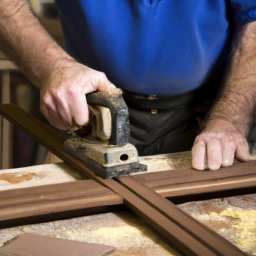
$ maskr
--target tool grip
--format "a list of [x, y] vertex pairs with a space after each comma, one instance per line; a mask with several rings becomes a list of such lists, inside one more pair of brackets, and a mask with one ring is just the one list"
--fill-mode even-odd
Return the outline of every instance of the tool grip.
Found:
[[111, 115], [111, 121], [112, 125], [111, 132], [111, 136], [109, 142], [110, 145], [123, 146], [127, 144], [129, 140], [130, 134], [130, 130], [129, 115], [127, 106], [122, 96], [112, 95], [111, 95], [104, 93], [98, 92], [94, 92], [86, 95], [87, 103], [91, 105], [98, 105], [103, 106], [109, 108]]

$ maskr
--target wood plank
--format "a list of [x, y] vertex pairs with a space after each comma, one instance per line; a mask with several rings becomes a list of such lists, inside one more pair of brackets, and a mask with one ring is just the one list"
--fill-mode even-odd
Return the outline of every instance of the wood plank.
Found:
[[[167, 171], [172, 170], [183, 169], [192, 168], [192, 158], [191, 151], [184, 151], [186, 152], [171, 153], [167, 154], [163, 154], [139, 157], [140, 163], [144, 164], [148, 166], [148, 171], [146, 172], [152, 172]], [[253, 149], [251, 153], [250, 151], [250, 160], [256, 160], [256, 155]], [[233, 164], [236, 164], [241, 162], [236, 159], [234, 159]], [[134, 176], [143, 173], [141, 172], [139, 173], [130, 174]], [[250, 145], [252, 143], [249, 143], [249, 149], [253, 147], [253, 145]]]
[[210, 192], [225, 191], [233, 189], [250, 188], [256, 186], [256, 161], [251, 161], [244, 163], [238, 163], [229, 167], [222, 168], [216, 171], [199, 171], [191, 168], [185, 169], [166, 171], [150, 173], [141, 174], [133, 176], [136, 180], [145, 185], [153, 189], [158, 193], [165, 197], [169, 197], [189, 195], [193, 195]]
[[[11, 167], [11, 126], [9, 122], [5, 119], [3, 119], [2, 122], [2, 158], [1, 156], [2, 164], [1, 169], [7, 169]], [[4, 103], [10, 103], [10, 71], [6, 70], [1, 72], [1, 79], [2, 93], [2, 97], [1, 102]]]
[[0, 59], [0, 70], [4, 70], [8, 71], [13, 70], [19, 70], [19, 69], [12, 61], [5, 59]]
[[113, 205], [119, 205], [123, 203], [123, 199], [109, 189], [92, 180], [84, 180], [82, 181], [78, 181], [34, 187], [9, 190], [5, 191], [0, 191], [0, 200], [1, 204], [0, 213], [0, 222], [8, 220], [17, 219], [25, 217], [34, 216], [52, 213], [58, 213], [67, 211]]
[[22, 188], [39, 186], [67, 182], [85, 179], [83, 175], [77, 172], [74, 172], [73, 168], [63, 162], [55, 164], [38, 165], [27, 167], [18, 168], [3, 170], [0, 173], [0, 191], [5, 190], [15, 189]]
[[[191, 256], [192, 251], [197, 255], [203, 255], [203, 250], [205, 250], [204, 255], [239, 255], [241, 252], [227, 241], [226, 239], [218, 237], [215, 232], [207, 228], [203, 224], [194, 221], [194, 219], [182, 211], [169, 201], [139, 182], [131, 176], [125, 176], [121, 177], [117, 177], [118, 181], [141, 198], [143, 198], [147, 203], [151, 205], [162, 214], [170, 220], [171, 220], [174, 225], [171, 230], [172, 239], [176, 242], [173, 243], [176, 245], [182, 242], [185, 243], [180, 245], [179, 247], [188, 247], [191, 251], [184, 252]], [[203, 244], [204, 248], [200, 248]], [[188, 245], [187, 243], [193, 243]], [[208, 252], [206, 251], [208, 248]]]
[[[184, 225], [175, 215], [170, 218], [170, 216], [165, 214], [165, 205], [163, 204], [158, 205], [155, 199], [156, 193], [146, 186], [146, 193], [136, 188], [132, 188], [133, 191], [123, 186], [119, 183], [112, 179], [104, 179], [98, 176], [91, 170], [84, 165], [81, 161], [74, 158], [64, 152], [62, 148], [63, 140], [59, 134], [55, 136], [54, 131], [44, 125], [38, 120], [37, 120], [16, 106], [10, 105], [0, 105], [0, 112], [12, 122], [17, 124], [22, 130], [26, 132], [37, 140], [42, 141], [46, 147], [63, 160], [78, 170], [86, 174], [88, 177], [93, 179], [104, 185], [124, 198], [124, 204], [145, 220], [149, 224], [155, 228], [158, 232], [164, 236], [166, 240], [178, 247], [181, 251], [187, 255], [200, 255], [204, 256], [217, 255], [246, 255], [231, 244], [227, 245], [227, 241], [223, 242], [222, 238], [218, 235], [209, 230], [203, 226], [204, 234], [209, 234], [205, 237], [208, 238], [208, 243], [201, 243], [196, 234], [196, 236], [183, 229]], [[211, 242], [215, 245], [214, 241], [211, 241], [211, 237], [215, 237], [219, 242], [218, 246], [226, 248], [221, 252], [210, 246]], [[147, 194], [152, 195], [152, 200], [147, 198]], [[196, 222], [195, 220], [191, 220], [191, 222]]]

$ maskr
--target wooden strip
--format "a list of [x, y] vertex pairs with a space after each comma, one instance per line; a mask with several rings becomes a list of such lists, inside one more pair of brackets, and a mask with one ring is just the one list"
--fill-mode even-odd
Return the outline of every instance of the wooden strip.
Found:
[[56, 184], [34, 187], [10, 190], [4, 191], [0, 191], [0, 221], [15, 219], [26, 217], [46, 214], [73, 210], [98, 207], [101, 206], [118, 205], [123, 203], [123, 199], [121, 197], [105, 187], [92, 180], [85, 180], [81, 181], [78, 181]]
[[[174, 223], [178, 225], [174, 228], [172, 230], [174, 238], [178, 239], [179, 241], [190, 242], [192, 237], [196, 241], [208, 248], [212, 255], [217, 255], [243, 255], [239, 249], [234, 246], [225, 239], [219, 236], [213, 231], [207, 228], [202, 224], [196, 221], [196, 223], [193, 218], [186, 214], [169, 201], [140, 183], [135, 179], [131, 176], [126, 176], [122, 177], [117, 177], [118, 181], [148, 203]], [[186, 241], [183, 236], [183, 232], [191, 236], [190, 240]], [[196, 256], [202, 253], [201, 249], [196, 252]], [[211, 255], [206, 253], [205, 255]]]
[[216, 171], [211, 171], [207, 170], [203, 171], [199, 171], [191, 168], [185, 169], [174, 170], [142, 174], [134, 175], [134, 178], [146, 185], [150, 187], [158, 187], [167, 184], [171, 185], [178, 184], [188, 183], [202, 181], [213, 180], [230, 177], [237, 177], [250, 174], [256, 174], [256, 161], [250, 161], [243, 163], [238, 163], [228, 167], [222, 168]]
[[[10, 168], [11, 156], [10, 158], [11, 142], [11, 130], [10, 132], [11, 127], [9, 122], [3, 118], [2, 123], [2, 155], [1, 160], [2, 158], [2, 164], [1, 169], [6, 169]], [[4, 103], [10, 103], [10, 72], [8, 71], [3, 71], [2, 70], [1, 75], [2, 96], [1, 102]]]
[[0, 70], [9, 70], [7, 71], [14, 70], [19, 70], [17, 66], [12, 62], [8, 60], [0, 59]]
[[[164, 213], [165, 209], [161, 206], [155, 206], [155, 198], [153, 197], [152, 202], [149, 204], [147, 197], [141, 196], [143, 192], [139, 190], [136, 190], [136, 194], [112, 179], [104, 179], [96, 175], [93, 171], [88, 168], [80, 161], [72, 157], [63, 151], [61, 139], [58, 139], [61, 135], [55, 137], [54, 132], [49, 128], [45, 128], [40, 122], [22, 110], [15, 106], [0, 105], [0, 112], [12, 122], [17, 124], [24, 131], [28, 133], [38, 140], [43, 141], [44, 145], [59, 157], [75, 168], [81, 171], [91, 178], [106, 186], [124, 198], [124, 204], [127, 206], [164, 236], [166, 240], [174, 244], [183, 252], [187, 255], [200, 255], [204, 256], [219, 255], [227, 256], [232, 255], [246, 255], [230, 244], [230, 249], [227, 253], [225, 249], [222, 254], [216, 254], [216, 250], [197, 240], [197, 236], [186, 232], [183, 228], [184, 223], [180, 223], [175, 214], [170, 220], [169, 216]], [[222, 238], [217, 234], [215, 234], [216, 239], [220, 241], [220, 245]], [[202, 228], [206, 234], [209, 232], [207, 228], [203, 226]], [[147, 193], [156, 193], [146, 187]], [[208, 236], [209, 240], [209, 245], [211, 242], [211, 236]], [[195, 222], [197, 220], [190, 220]]]
[[256, 184], [256, 161], [250, 161], [245, 163], [238, 163], [232, 166], [223, 168], [217, 171], [199, 171], [192, 169], [184, 169], [178, 170], [164, 171], [160, 173], [152, 173], [140, 174], [132, 177], [136, 180], [145, 185], [153, 189], [160, 194], [165, 197], [171, 197], [189, 195], [193, 195], [212, 192], [223, 191], [254, 187]]
[[231, 178], [227, 177], [223, 179], [219, 179], [199, 182], [194, 182], [175, 185], [170, 185], [166, 184], [166, 186], [156, 187], [152, 189], [162, 196], [172, 198], [170, 197], [185, 196], [190, 196], [202, 194], [206, 193], [223, 192], [232, 190], [233, 194], [237, 194], [240, 190], [248, 188], [252, 189], [250, 193], [256, 193], [256, 175], [244, 175], [242, 176], [233, 177]]

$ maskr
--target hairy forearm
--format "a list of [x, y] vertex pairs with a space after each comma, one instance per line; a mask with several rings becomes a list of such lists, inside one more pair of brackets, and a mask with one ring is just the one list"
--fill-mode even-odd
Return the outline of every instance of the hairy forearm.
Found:
[[253, 115], [256, 102], [256, 22], [251, 22], [246, 24], [238, 24], [237, 31], [232, 51], [232, 57], [228, 73], [224, 84], [224, 88], [219, 99], [208, 116], [207, 120], [218, 119], [222, 119], [232, 123], [247, 137], [251, 124], [255, 121]]
[[45, 30], [37, 19], [32, 13], [26, 0], [1, 0], [0, 9], [0, 47], [18, 66], [30, 79], [35, 85], [39, 87], [43, 78], [48, 76], [52, 71], [53, 69], [58, 67], [62, 61], [73, 60], [63, 49], [61, 49]]

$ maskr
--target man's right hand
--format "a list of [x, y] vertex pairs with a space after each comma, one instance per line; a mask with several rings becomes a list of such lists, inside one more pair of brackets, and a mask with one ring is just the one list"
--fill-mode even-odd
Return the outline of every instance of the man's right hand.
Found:
[[111, 94], [122, 94], [121, 90], [116, 88], [106, 77], [104, 73], [96, 71], [83, 65], [78, 63], [61, 48], [57, 44], [46, 31], [31, 11], [27, 0], [1, 0], [0, 9], [0, 47], [17, 65], [32, 82], [36, 86], [40, 89], [40, 107], [42, 112], [51, 124], [61, 129], [68, 130], [75, 126], [83, 126], [87, 124], [89, 120], [88, 109], [85, 94], [98, 90], [100, 92]]
[[84, 126], [88, 124], [89, 116], [88, 108], [85, 95], [92, 92], [97, 91], [112, 94], [122, 94], [121, 89], [116, 88], [107, 78], [105, 74], [92, 69], [76, 62], [68, 60], [62, 63], [56, 64], [54, 69], [49, 76], [42, 80], [40, 87], [40, 107], [42, 112], [51, 124], [59, 129], [68, 130], [76, 126]]

